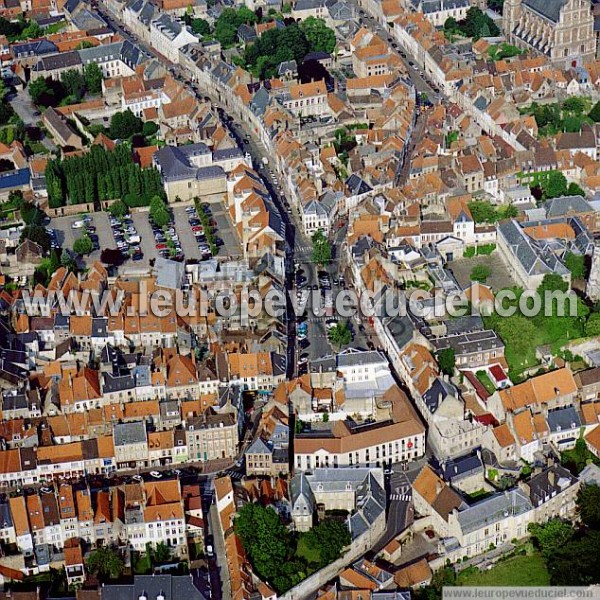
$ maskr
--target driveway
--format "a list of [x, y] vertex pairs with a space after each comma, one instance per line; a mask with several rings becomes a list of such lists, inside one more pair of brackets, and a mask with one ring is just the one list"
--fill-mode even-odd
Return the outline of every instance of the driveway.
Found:
[[138, 212], [136, 213], [132, 213], [132, 218], [135, 227], [141, 239], [140, 246], [144, 256], [142, 260], [130, 263], [133, 265], [140, 267], [149, 267], [149, 261], [157, 256], [154, 239], [154, 235], [149, 222], [149, 212]]
[[183, 205], [177, 207], [173, 207], [173, 212], [176, 230], [186, 259], [194, 259], [199, 260], [201, 257], [197, 242], [195, 238], [188, 220], [188, 216]]
[[213, 217], [217, 223], [215, 230], [215, 235], [223, 240], [223, 245], [218, 248], [218, 257], [222, 258], [227, 257], [236, 260], [242, 258], [242, 249], [239, 237], [235, 230], [223, 204], [219, 203], [211, 206], [211, 212]]
[[[26, 126], [37, 126], [37, 124], [41, 119], [40, 113], [31, 101], [28, 91], [22, 90], [14, 94], [10, 94], [8, 98], [11, 105], [16, 114], [19, 116]], [[56, 145], [47, 137], [42, 132], [42, 136], [41, 140], [45, 147], [50, 151], [56, 151], [57, 149]]]

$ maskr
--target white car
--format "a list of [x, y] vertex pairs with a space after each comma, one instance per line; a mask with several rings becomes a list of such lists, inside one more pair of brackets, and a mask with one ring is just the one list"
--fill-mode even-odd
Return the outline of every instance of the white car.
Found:
[[74, 229], [80, 229], [84, 227], [85, 223], [84, 221], [80, 220], [81, 221], [76, 221], [72, 223], [71, 228]]
[[156, 471], [151, 471], [150, 474], [153, 478], [159, 479], [162, 478], [162, 474], [160, 472]]
[[127, 238], [128, 243], [133, 244], [139, 244], [141, 241], [141, 239], [139, 235], [132, 235]]

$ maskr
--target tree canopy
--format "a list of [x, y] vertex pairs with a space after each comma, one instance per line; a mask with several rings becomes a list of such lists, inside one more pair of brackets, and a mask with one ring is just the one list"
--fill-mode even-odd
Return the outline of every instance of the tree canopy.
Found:
[[575, 254], [571, 252], [567, 252], [564, 259], [565, 265], [571, 273], [573, 279], [583, 279], [586, 273], [585, 262], [584, 256], [579, 254]]
[[238, 9], [228, 7], [222, 11], [215, 23], [214, 31], [214, 35], [224, 48], [232, 47], [236, 42], [237, 38], [237, 31], [241, 24], [247, 24], [251, 25], [257, 23], [258, 19], [255, 13], [243, 5]]
[[597, 485], [583, 485], [578, 492], [577, 501], [579, 516], [584, 524], [593, 529], [600, 529], [600, 487]]
[[300, 27], [306, 38], [312, 51], [320, 51], [330, 53], [334, 51], [336, 44], [336, 38], [335, 33], [332, 29], [328, 27], [323, 19], [311, 16], [301, 22]]
[[160, 196], [156, 196], [151, 199], [150, 204], [150, 209], [149, 213], [152, 220], [155, 225], [159, 227], [163, 227], [167, 225], [170, 221], [171, 217], [167, 206], [163, 200]]
[[346, 525], [342, 522], [326, 519], [305, 533], [293, 534], [285, 527], [274, 509], [257, 504], [247, 503], [240, 510], [234, 522], [234, 528], [241, 541], [255, 572], [260, 578], [269, 582], [279, 593], [283, 593], [298, 583], [312, 572], [325, 566], [338, 558], [345, 547], [350, 544], [351, 537]]
[[102, 581], [118, 579], [122, 575], [124, 568], [124, 562], [119, 553], [113, 549], [103, 546], [91, 552], [87, 559], [87, 566], [90, 572]]
[[352, 333], [349, 327], [347, 322], [338, 322], [335, 326], [330, 329], [329, 334], [329, 339], [335, 346], [340, 347], [350, 344], [352, 340]]
[[450, 347], [438, 351], [436, 356], [439, 366], [443, 373], [452, 376], [454, 373], [456, 361], [455, 360], [455, 350]]
[[331, 261], [331, 246], [328, 239], [323, 232], [319, 230], [313, 234], [311, 239], [312, 243], [312, 260], [319, 265], [328, 265]]
[[108, 134], [113, 139], [128, 139], [137, 134], [141, 134], [143, 131], [143, 122], [140, 118], [135, 116], [131, 110], [127, 109], [126, 111], [115, 113], [111, 118]]
[[485, 282], [491, 274], [491, 270], [489, 266], [482, 264], [473, 267], [470, 274], [470, 280], [475, 281], [482, 283], [486, 283]]
[[99, 145], [93, 145], [88, 153], [81, 156], [74, 156], [61, 161], [56, 159], [49, 161], [45, 173], [50, 207], [54, 208], [69, 204], [117, 199], [135, 199], [137, 206], [147, 205], [153, 196], [164, 196], [164, 191], [159, 172], [154, 168], [141, 169], [133, 160], [131, 150], [127, 144], [118, 144], [114, 151], [108, 151]]
[[482, 12], [480, 8], [476, 7], [471, 7], [468, 11], [465, 19], [457, 22], [453, 17], [449, 17], [444, 24], [444, 30], [450, 33], [459, 33], [469, 38], [478, 39], [482, 37], [497, 37], [500, 33], [499, 28], [489, 16]]
[[327, 27], [324, 21], [313, 17], [309, 17], [299, 25], [295, 23], [291, 23], [283, 28], [276, 28], [267, 30], [252, 44], [246, 48], [244, 55], [244, 63], [257, 77], [268, 78], [276, 75], [278, 66], [285, 61], [295, 60], [297, 64], [301, 63], [306, 54], [311, 51], [319, 51], [332, 52], [336, 44], [335, 32]]
[[73, 248], [74, 252], [81, 255], [86, 255], [90, 254], [93, 250], [93, 245], [92, 241], [88, 235], [85, 235], [79, 238], [74, 241]]
[[51, 242], [49, 234], [43, 226], [35, 224], [30, 225], [26, 225], [22, 231], [20, 240], [21, 242], [28, 239], [36, 243], [41, 246], [45, 253], [50, 250]]

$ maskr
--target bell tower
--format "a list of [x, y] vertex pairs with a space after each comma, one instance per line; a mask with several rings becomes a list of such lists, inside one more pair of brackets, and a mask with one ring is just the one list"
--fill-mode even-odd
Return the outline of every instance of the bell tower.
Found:
[[505, 0], [503, 8], [503, 29], [508, 42], [514, 43], [515, 41], [512, 33], [518, 22], [521, 15], [521, 0]]

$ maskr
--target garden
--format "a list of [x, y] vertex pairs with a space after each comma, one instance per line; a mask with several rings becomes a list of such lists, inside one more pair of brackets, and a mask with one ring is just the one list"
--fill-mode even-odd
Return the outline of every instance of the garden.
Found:
[[235, 520], [234, 527], [251, 562], [255, 573], [274, 587], [279, 593], [283, 593], [317, 571], [339, 558], [345, 548], [350, 544], [351, 538], [345, 523], [335, 519], [327, 518], [306, 532], [296, 533], [290, 532], [282, 522], [274, 509], [250, 503], [243, 506]]

